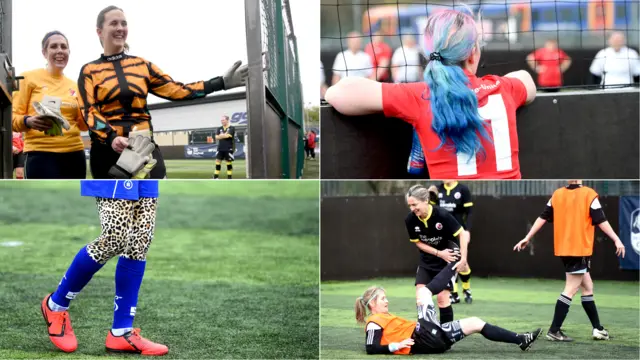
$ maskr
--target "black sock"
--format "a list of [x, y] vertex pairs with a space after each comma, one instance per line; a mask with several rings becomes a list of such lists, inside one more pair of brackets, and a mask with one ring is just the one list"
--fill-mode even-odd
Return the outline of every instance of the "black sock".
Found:
[[481, 333], [486, 339], [493, 341], [511, 343], [516, 344], [520, 344], [521, 340], [519, 336], [515, 333], [505, 329], [486, 323], [484, 327], [482, 328]]
[[597, 308], [592, 294], [587, 296], [582, 296], [581, 298], [583, 307], [592, 324], [592, 327], [600, 330], [604, 330], [600, 323]]
[[219, 174], [221, 169], [221, 165], [220, 163], [216, 163], [215, 167], [214, 178], [219, 178]]
[[454, 320], [453, 307], [450, 305], [444, 308], [439, 308], [440, 314], [440, 323], [442, 324], [450, 322]]
[[456, 271], [452, 269], [455, 263], [450, 263], [434, 277], [429, 284], [425, 285], [434, 296], [438, 294], [447, 287], [452, 278]]
[[568, 313], [571, 303], [572, 299], [565, 295], [561, 294], [556, 303], [553, 319], [550, 329], [551, 332], [555, 332], [559, 331]]

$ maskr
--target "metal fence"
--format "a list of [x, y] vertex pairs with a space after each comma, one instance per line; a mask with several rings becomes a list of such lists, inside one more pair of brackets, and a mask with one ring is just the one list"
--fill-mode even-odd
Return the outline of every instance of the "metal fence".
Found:
[[[567, 181], [553, 180], [546, 181], [534, 180], [523, 180], [519, 181], [472, 181], [464, 182], [474, 196], [493, 196], [497, 197], [510, 196], [549, 196], [557, 189], [566, 185]], [[322, 197], [365, 196], [377, 195], [381, 196], [396, 195], [404, 195], [411, 186], [416, 184], [431, 185], [440, 182], [428, 181], [421, 182], [417, 181], [322, 181]], [[592, 188], [602, 196], [640, 196], [640, 181], [615, 181], [584, 181], [583, 184]]]
[[11, 38], [11, 31], [12, 27], [11, 16], [11, 0], [0, 0], [0, 178], [12, 178], [13, 174], [12, 139], [11, 118], [12, 112], [11, 103], [12, 93], [17, 86], [14, 77], [14, 69], [11, 62], [11, 53], [12, 49]]
[[245, 0], [248, 57], [250, 69], [249, 82], [247, 91], [249, 126], [249, 172], [251, 178], [301, 178], [304, 162], [303, 139], [303, 102], [298, 60], [297, 43], [292, 20], [289, 2], [285, 0]]

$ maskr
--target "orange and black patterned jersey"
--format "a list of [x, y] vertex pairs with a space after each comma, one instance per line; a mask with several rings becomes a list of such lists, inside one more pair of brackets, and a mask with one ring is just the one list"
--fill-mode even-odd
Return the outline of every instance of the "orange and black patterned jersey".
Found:
[[127, 136], [131, 130], [152, 130], [151, 116], [147, 106], [147, 94], [151, 93], [164, 99], [176, 101], [201, 98], [212, 92], [224, 89], [224, 82], [220, 76], [207, 81], [184, 84], [175, 81], [169, 76], [163, 73], [156, 65], [142, 58], [121, 53], [116, 55], [102, 57], [83, 66], [78, 81], [78, 86], [84, 107], [84, 117], [91, 133], [92, 140], [110, 144], [116, 136]]

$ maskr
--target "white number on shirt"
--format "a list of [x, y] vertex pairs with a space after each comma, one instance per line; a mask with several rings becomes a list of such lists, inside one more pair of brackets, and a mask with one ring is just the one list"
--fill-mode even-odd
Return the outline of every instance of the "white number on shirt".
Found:
[[[496, 159], [496, 171], [512, 170], [512, 165], [511, 146], [508, 117], [504, 100], [500, 94], [488, 95], [488, 100], [486, 104], [478, 109], [479, 115], [486, 120], [491, 120], [491, 129]], [[457, 153], [458, 176], [477, 175], [477, 166], [475, 156], [468, 160], [468, 155]]]

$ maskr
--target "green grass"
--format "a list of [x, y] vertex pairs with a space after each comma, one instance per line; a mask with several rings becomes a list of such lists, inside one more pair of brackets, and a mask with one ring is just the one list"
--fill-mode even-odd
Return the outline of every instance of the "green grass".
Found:
[[[215, 168], [215, 160], [211, 159], [202, 160], [198, 159], [188, 159], [183, 160], [165, 160], [165, 164], [167, 169], [167, 179], [212, 179]], [[305, 160], [305, 165], [303, 173], [303, 179], [319, 179], [319, 156], [317, 153], [315, 161]], [[233, 179], [246, 179], [246, 160], [237, 160], [233, 162]], [[226, 179], [226, 163], [223, 161], [220, 176], [222, 179]], [[87, 179], [91, 179], [90, 168], [87, 160]]]
[[[318, 358], [318, 280], [319, 276], [318, 233], [318, 181], [242, 181], [234, 182], [172, 181], [160, 183], [160, 195], [155, 236], [149, 255], [134, 326], [142, 328], [142, 335], [170, 346], [169, 358]], [[72, 304], [70, 312], [80, 347], [74, 354], [63, 354], [50, 343], [39, 309], [39, 302], [54, 289], [78, 250], [99, 235], [100, 229], [94, 199], [79, 196], [79, 181], [0, 182], [0, 317], [0, 358], [22, 359], [41, 358], [104, 358], [104, 341], [112, 320], [115, 260], [111, 260], [92, 280]], [[11, 247], [1, 246], [8, 242], [22, 242], [21, 246]]]
[[315, 157], [316, 155], [315, 160], [306, 160], [305, 158], [305, 163], [303, 171], [303, 179], [320, 179], [320, 154], [316, 152]]
[[[581, 305], [579, 294], [575, 297], [562, 329], [576, 340], [572, 343], [558, 343], [547, 341], [543, 334], [528, 352], [524, 353], [515, 345], [491, 342], [479, 334], [472, 335], [453, 346], [451, 350], [441, 355], [429, 356], [444, 359], [477, 358], [490, 359], [514, 358], [543, 359], [638, 359], [640, 343], [639, 294], [638, 282], [612, 282], [595, 280], [595, 298], [601, 321], [613, 337], [610, 341], [591, 341], [591, 325]], [[518, 332], [530, 331], [540, 327], [546, 333], [552, 318], [556, 300], [565, 282], [550, 280], [493, 278], [489, 279], [472, 278], [473, 304], [454, 304], [455, 319], [476, 316], [490, 323]], [[364, 351], [365, 334], [362, 326], [355, 323], [354, 316], [354, 301], [368, 286], [379, 285], [384, 287], [390, 302], [389, 307], [391, 313], [411, 320], [416, 319], [414, 278], [399, 279], [380, 279], [356, 282], [322, 282], [321, 290], [321, 358], [370, 358]], [[427, 355], [415, 355], [422, 358]]]

